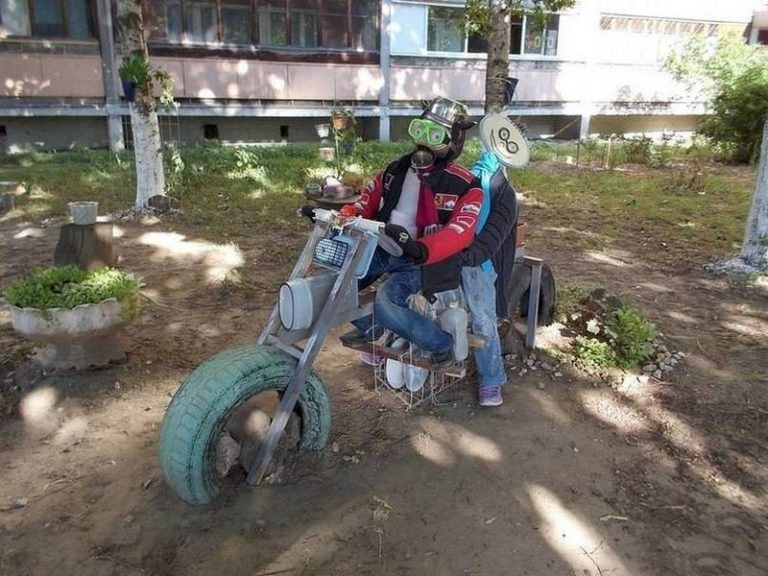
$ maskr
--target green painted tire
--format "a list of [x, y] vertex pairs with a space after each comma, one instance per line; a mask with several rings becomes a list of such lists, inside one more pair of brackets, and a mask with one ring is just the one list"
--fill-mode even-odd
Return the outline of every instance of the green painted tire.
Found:
[[[174, 396], [164, 416], [159, 435], [159, 460], [165, 480], [181, 499], [193, 505], [206, 505], [214, 500], [219, 490], [214, 466], [216, 442], [224, 425], [234, 410], [252, 395], [271, 390], [280, 392], [285, 390], [298, 362], [288, 354], [272, 347], [252, 345], [224, 351], [207, 360], [185, 379]], [[322, 380], [315, 373], [310, 373], [306, 386], [300, 395], [297, 406], [303, 420], [299, 450], [318, 451], [324, 448], [330, 432], [331, 414], [328, 392]]]

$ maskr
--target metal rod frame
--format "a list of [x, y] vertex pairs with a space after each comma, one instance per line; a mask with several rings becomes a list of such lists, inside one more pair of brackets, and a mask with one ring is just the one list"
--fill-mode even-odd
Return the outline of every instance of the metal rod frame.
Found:
[[533, 349], [535, 345], [536, 330], [538, 323], [538, 317], [543, 260], [541, 259], [527, 256], [523, 258], [523, 263], [531, 268], [531, 281], [529, 291], [527, 321], [525, 343], [526, 348]]
[[[280, 325], [278, 304], [276, 304], [258, 341], [261, 344], [269, 343], [295, 356], [300, 354], [299, 360], [284, 393], [266, 436], [250, 469], [246, 480], [249, 485], [258, 484], [264, 477], [279, 440], [283, 434], [289, 418], [295, 407], [299, 397], [305, 386], [312, 365], [330, 329], [345, 319], [344, 315], [339, 315], [342, 303], [352, 289], [357, 294], [357, 280], [355, 273], [369, 243], [377, 240], [369, 235], [351, 230], [352, 234], [357, 240], [351, 248], [320, 314], [311, 331], [305, 348], [302, 350], [282, 341], [279, 334]], [[329, 225], [318, 221], [290, 276], [291, 280], [305, 276], [311, 264], [316, 245], [329, 229]]]

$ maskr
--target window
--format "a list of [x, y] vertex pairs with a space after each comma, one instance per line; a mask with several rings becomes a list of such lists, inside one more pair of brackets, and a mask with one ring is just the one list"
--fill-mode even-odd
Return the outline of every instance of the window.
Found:
[[270, 46], [283, 46], [288, 45], [287, 32], [286, 4], [285, 0], [266, 0], [259, 2], [258, 15], [260, 44]]
[[465, 33], [462, 26], [462, 17], [463, 9], [445, 7], [429, 6], [428, 17], [428, 30], [427, 51], [450, 52], [465, 52]]
[[[255, 44], [267, 47], [284, 47], [375, 50], [378, 44], [379, 0], [275, 0], [149, 0], [148, 26], [151, 39], [170, 43], [250, 45]], [[26, 1], [22, 0], [0, 0], [0, 2]], [[26, 0], [54, 2], [60, 0]]]
[[[473, 53], [487, 53], [487, 38], [476, 34], [466, 35], [463, 27], [462, 8], [435, 6], [428, 6], [427, 38], [427, 51], [432, 52]], [[532, 17], [512, 17], [511, 24], [510, 54], [516, 55], [523, 54], [550, 56], [556, 56], [559, 30], [559, 15], [549, 15], [543, 26], [534, 24]]]
[[679, 36], [702, 35], [713, 37], [718, 35], [720, 28], [719, 24], [657, 18], [646, 18], [610, 15], [603, 15], [600, 22], [601, 30], [606, 31], [631, 33], [635, 34]]
[[94, 24], [92, 0], [0, 0], [0, 19], [3, 31], [8, 36], [56, 38], [94, 38]]
[[292, 0], [291, 5], [290, 21], [291, 31], [291, 45], [299, 47], [314, 47], [318, 46], [317, 9], [317, 2], [314, 0]]
[[534, 26], [531, 21], [530, 28], [526, 30], [524, 45], [524, 54], [538, 54], [548, 56], [555, 56], [557, 53], [557, 45], [559, 25], [559, 15], [550, 15], [542, 25]]
[[250, 44], [252, 36], [250, 0], [223, 0], [221, 7], [221, 19], [222, 33], [221, 31], [222, 42], [230, 44]]
[[216, 6], [215, 1], [187, 1], [184, 6], [185, 10], [185, 14], [186, 32], [188, 41], [195, 43], [215, 43], [217, 40], [217, 29]]
[[323, 46], [331, 48], [342, 48], [349, 45], [347, 25], [347, 4], [346, 0], [324, 0], [321, 2], [320, 25]]
[[4, 33], [9, 36], [31, 36], [31, 27], [29, 15], [29, 8], [26, 0], [0, 0], [0, 16]]
[[352, 2], [351, 29], [352, 38], [351, 47], [357, 49], [375, 49], [378, 44], [378, 26], [377, 28], [379, 4], [377, 0], [357, 0]]

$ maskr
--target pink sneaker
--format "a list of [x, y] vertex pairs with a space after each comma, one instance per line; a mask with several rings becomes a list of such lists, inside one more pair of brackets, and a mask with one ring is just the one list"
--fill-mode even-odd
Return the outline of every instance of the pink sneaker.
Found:
[[494, 407], [502, 405], [503, 401], [501, 390], [501, 386], [481, 386], [479, 390], [479, 402], [480, 406], [489, 407]]
[[368, 352], [359, 352], [359, 356], [362, 362], [368, 365], [373, 366], [377, 366], [382, 362], [382, 358], [372, 353]]

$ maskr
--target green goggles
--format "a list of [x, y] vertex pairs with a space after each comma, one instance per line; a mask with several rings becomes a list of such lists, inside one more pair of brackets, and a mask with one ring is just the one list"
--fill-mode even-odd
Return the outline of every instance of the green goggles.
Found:
[[430, 148], [441, 148], [447, 145], [446, 141], [451, 137], [447, 128], [431, 120], [420, 118], [416, 118], [411, 121], [408, 131], [409, 135], [416, 144], [421, 144]]

